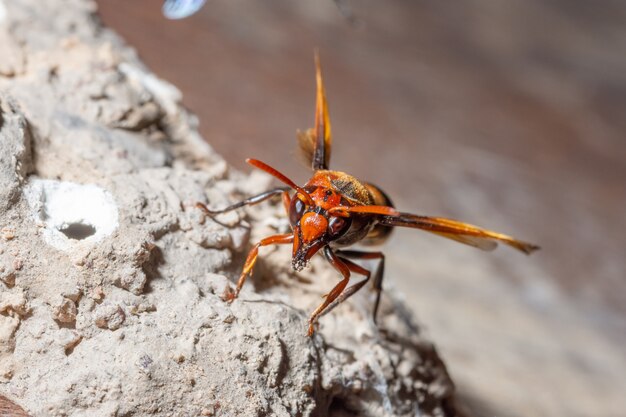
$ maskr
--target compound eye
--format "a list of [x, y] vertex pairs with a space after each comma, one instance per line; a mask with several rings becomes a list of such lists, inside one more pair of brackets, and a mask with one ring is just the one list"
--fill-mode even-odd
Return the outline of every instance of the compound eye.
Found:
[[329, 233], [332, 237], [336, 237], [340, 236], [346, 232], [351, 224], [352, 219], [348, 218], [338, 217], [333, 217], [329, 222], [328, 229]]
[[292, 226], [297, 225], [304, 213], [306, 209], [305, 203], [296, 196], [293, 197], [290, 205], [289, 216], [290, 222]]

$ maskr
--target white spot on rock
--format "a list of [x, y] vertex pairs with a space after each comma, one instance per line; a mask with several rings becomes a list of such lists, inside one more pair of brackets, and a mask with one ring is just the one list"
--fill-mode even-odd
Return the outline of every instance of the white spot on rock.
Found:
[[43, 237], [46, 242], [59, 250], [68, 251], [76, 247], [94, 244], [111, 234], [118, 226], [118, 209], [111, 194], [99, 186], [92, 184], [79, 184], [68, 182], [33, 178], [29, 181], [24, 191], [34, 219], [43, 226]]

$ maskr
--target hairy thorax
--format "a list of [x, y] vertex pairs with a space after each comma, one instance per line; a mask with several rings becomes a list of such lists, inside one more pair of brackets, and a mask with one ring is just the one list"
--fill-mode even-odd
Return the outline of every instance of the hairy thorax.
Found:
[[[352, 176], [343, 172], [327, 170], [318, 170], [306, 184], [304, 188], [311, 196], [317, 206], [324, 210], [328, 210], [333, 207], [340, 206], [375, 205], [393, 206], [387, 195], [374, 185], [363, 182]], [[357, 242], [367, 245], [374, 245], [383, 243], [391, 233], [392, 228], [378, 224], [368, 216], [352, 215], [353, 224], [349, 231], [339, 239], [330, 244], [334, 247], [340, 247], [349, 246]]]

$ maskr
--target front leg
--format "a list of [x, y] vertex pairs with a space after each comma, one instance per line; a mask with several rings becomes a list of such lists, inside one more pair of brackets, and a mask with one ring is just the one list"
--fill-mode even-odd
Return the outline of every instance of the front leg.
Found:
[[330, 247], [326, 246], [324, 249], [324, 254], [329, 262], [336, 270], [342, 274], [343, 278], [325, 297], [324, 301], [314, 310], [309, 319], [309, 323], [308, 336], [312, 336], [314, 332], [314, 327], [319, 316], [322, 315], [327, 306], [333, 302], [345, 289], [349, 281], [351, 273], [349, 267], [334, 253]]
[[263, 239], [258, 243], [253, 246], [248, 255], [236, 287], [235, 291], [224, 295], [224, 301], [232, 302], [238, 296], [241, 289], [244, 284], [247, 277], [252, 274], [258, 255], [258, 251], [260, 247], [275, 244], [286, 244], [293, 243], [293, 234], [281, 234], [268, 237]]
[[[373, 310], [373, 321], [376, 323], [382, 289], [382, 283], [384, 274], [385, 260], [385, 255], [381, 252], [367, 252], [351, 250], [339, 250], [337, 253], [343, 257], [354, 259], [380, 259], [380, 260], [374, 274], [373, 288], [376, 293], [376, 298]], [[352, 287], [347, 289], [345, 296], [343, 293], [340, 300], [338, 300], [337, 304], [346, 299], [356, 292], [365, 283], [351, 291], [350, 291]]]
[[337, 250], [336, 253], [340, 261], [344, 263], [350, 271], [365, 276], [365, 278], [359, 282], [346, 288], [330, 303], [320, 313], [318, 317], [326, 314], [330, 312], [336, 307], [357, 292], [369, 282], [372, 272], [355, 263], [346, 258], [361, 259], [381, 259], [373, 275], [374, 281], [374, 289], [376, 292], [376, 299], [373, 311], [373, 319], [375, 324], [382, 288], [382, 280], [384, 272], [384, 254], [381, 252], [365, 252], [349, 250]]
[[349, 269], [351, 271], [365, 276], [366, 278], [346, 288], [333, 302], [329, 304], [326, 308], [320, 315], [325, 315], [332, 311], [333, 309], [346, 300], [363, 287], [370, 280], [371, 272], [368, 270], [358, 265], [346, 258], [340, 257], [341, 261], [343, 261]]

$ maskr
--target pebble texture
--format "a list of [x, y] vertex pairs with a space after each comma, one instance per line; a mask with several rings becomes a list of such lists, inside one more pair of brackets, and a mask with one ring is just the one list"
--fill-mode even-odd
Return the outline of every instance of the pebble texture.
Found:
[[[4, 14], [0, 22], [0, 267], [0, 411], [25, 409], [30, 416], [416, 416], [456, 416], [452, 383], [433, 346], [421, 336], [406, 310], [387, 293], [383, 299], [379, 328], [371, 320], [372, 296], [365, 291], [324, 318], [314, 338], [305, 337], [307, 315], [337, 280], [336, 273], [318, 258], [306, 272], [295, 275], [290, 269], [289, 248], [264, 249], [254, 277], [233, 304], [223, 303], [221, 296], [239, 272], [250, 240], [288, 229], [279, 205], [265, 204], [246, 211], [207, 219], [193, 206], [198, 200], [217, 208], [234, 199], [270, 187], [270, 178], [257, 174], [247, 177], [231, 170], [196, 133], [197, 120], [180, 106], [179, 90], [150, 73], [116, 35], [99, 24], [93, 2], [82, 0], [24, 0], [1, 3]], [[75, 214], [70, 222], [55, 223], [45, 191], [33, 200], [26, 195], [35, 183], [72, 190], [79, 184], [101, 190], [115, 202], [115, 223]], [[80, 199], [92, 195], [68, 192], [60, 207], [82, 206]], [[117, 224], [114, 230], [101, 231], [102, 224]], [[64, 244], [51, 245], [50, 232]]]

